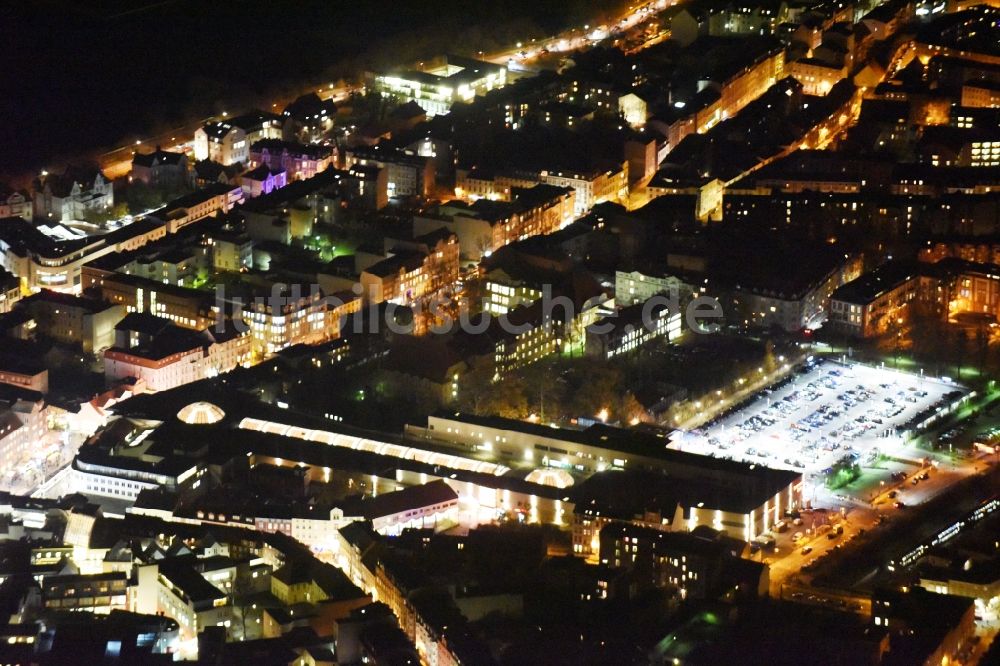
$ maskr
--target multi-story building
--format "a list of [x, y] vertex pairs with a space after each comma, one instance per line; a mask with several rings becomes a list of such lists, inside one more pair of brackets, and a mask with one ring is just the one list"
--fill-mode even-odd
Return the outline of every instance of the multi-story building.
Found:
[[729, 289], [723, 302], [723, 308], [730, 322], [738, 325], [759, 328], [778, 327], [787, 332], [796, 332], [808, 328], [814, 328], [820, 323], [827, 312], [831, 294], [841, 286], [859, 277], [862, 271], [862, 261], [860, 255], [846, 255], [833, 261], [817, 256], [793, 278], [782, 276], [779, 280], [767, 275], [754, 276], [753, 270], [749, 270], [742, 281]]
[[[1000, 140], [984, 140], [982, 141], [972, 141], [970, 147], [968, 165], [973, 167], [1000, 166]], [[963, 165], [960, 161], [959, 166]]]
[[497, 200], [509, 200], [511, 187], [531, 187], [540, 181], [530, 173], [499, 173], [474, 165], [468, 168], [456, 168], [455, 195], [458, 199], [465, 201], [475, 201], [482, 198]]
[[84, 220], [88, 212], [103, 213], [109, 211], [114, 203], [114, 196], [112, 184], [99, 169], [69, 168], [61, 174], [44, 173], [34, 184], [34, 212], [36, 216], [49, 218], [58, 221]]
[[738, 61], [724, 71], [714, 73], [707, 85], [699, 87], [699, 92], [690, 99], [676, 99], [674, 103], [676, 113], [658, 128], [666, 135], [669, 148], [674, 148], [688, 135], [694, 133], [704, 133], [719, 123], [738, 114], [745, 106], [760, 96], [782, 77], [785, 67], [783, 46], [775, 40], [747, 57]]
[[79, 297], [68, 294], [47, 290], [43, 290], [25, 300], [24, 306], [34, 319], [38, 333], [66, 344], [80, 345], [83, 351], [90, 353], [99, 352], [114, 344], [114, 328], [126, 315], [125, 306], [98, 299]]
[[315, 93], [307, 93], [297, 98], [282, 110], [284, 136], [287, 138], [305, 143], [309, 143], [320, 139], [333, 128], [333, 124], [337, 111], [336, 103], [329, 99], [323, 100]]
[[334, 334], [326, 326], [326, 300], [320, 290], [313, 285], [271, 283], [259, 286], [247, 285], [241, 290], [229, 290], [233, 293], [226, 294], [226, 305], [234, 319], [242, 319], [249, 328], [252, 344], [252, 355], [257, 358], [269, 356], [294, 344], [314, 344], [322, 341]]
[[921, 275], [923, 271], [920, 266], [903, 262], [889, 262], [836, 289], [830, 296], [829, 313], [829, 323], [834, 330], [856, 337], [875, 337], [899, 328], [908, 318], [910, 305], [927, 293], [927, 289], [921, 289]]
[[997, 7], [986, 4], [978, 5], [939, 15], [933, 20], [925, 24], [916, 36], [912, 50], [913, 55], [923, 63], [927, 63], [932, 57], [955, 57], [987, 65], [1000, 65], [1000, 55], [997, 55], [991, 42], [982, 40], [981, 35], [995, 27]]
[[552, 127], [559, 127], [568, 129], [594, 118], [594, 109], [568, 102], [549, 102], [539, 106], [535, 117], [541, 126]]
[[961, 106], [966, 107], [991, 108], [1000, 108], [1000, 84], [996, 83], [982, 82], [967, 82], [962, 86], [961, 95]]
[[194, 640], [205, 627], [225, 626], [225, 633], [229, 636], [233, 615], [227, 592], [214, 585], [195, 569], [189, 561], [181, 558], [169, 558], [152, 563], [140, 564], [136, 569], [136, 586], [133, 603], [134, 611], [154, 615], [167, 615], [179, 623], [181, 640]]
[[371, 210], [380, 210], [388, 204], [388, 170], [371, 165], [354, 164], [347, 172], [346, 184], [352, 186], [351, 199], [357, 201], [364, 208]]
[[428, 116], [448, 113], [455, 102], [468, 102], [477, 96], [506, 85], [507, 73], [505, 66], [448, 54], [443, 61], [423, 71], [398, 71], [382, 73], [369, 73], [368, 77], [374, 90], [387, 97], [395, 97], [404, 102], [414, 101], [426, 111]]
[[[934, 263], [911, 263], [900, 261], [890, 261], [846, 284], [832, 293], [829, 308], [829, 323], [837, 331], [858, 337], [872, 337], [898, 330], [911, 316], [910, 307], [915, 302], [923, 303], [930, 315], [947, 317], [966, 312], [989, 315], [1000, 319], [1000, 266], [993, 263], [982, 263], [949, 256]], [[933, 254], [928, 254], [926, 258], [934, 260]]]
[[33, 217], [33, 203], [32, 199], [28, 193], [22, 191], [10, 189], [0, 184], [0, 219], [11, 217], [20, 217], [29, 222]]
[[576, 191], [574, 214], [579, 218], [597, 204], [605, 202], [627, 202], [629, 190], [628, 160], [604, 170], [599, 169], [588, 172], [550, 171], [546, 170], [540, 171], [540, 182], [559, 187], [569, 187]]
[[920, 581], [919, 585], [926, 590], [937, 593], [979, 599], [985, 602], [1000, 594], [1000, 575], [998, 571], [996, 557], [984, 560], [961, 558], [947, 564], [937, 565], [925, 563], [919, 569]]
[[366, 303], [379, 303], [386, 301], [403, 304], [411, 302], [431, 292], [430, 285], [430, 274], [424, 269], [427, 256], [418, 251], [407, 250], [395, 253], [391, 256], [370, 266], [360, 273], [360, 283], [363, 289], [362, 293]]
[[786, 64], [786, 73], [795, 78], [803, 85], [803, 94], [810, 95], [823, 96], [827, 94], [835, 84], [847, 76], [847, 68], [842, 65], [837, 65], [815, 58], [802, 58]]
[[494, 356], [495, 377], [504, 377], [513, 371], [537, 362], [560, 350], [563, 342], [564, 328], [557, 320], [544, 311], [543, 302], [539, 300], [529, 305], [523, 305], [515, 308], [499, 319], [492, 320], [496, 342]]
[[886, 632], [893, 636], [912, 637], [917, 630], [923, 632], [922, 646], [919, 650], [919, 660], [926, 664], [949, 663], [952, 655], [969, 643], [976, 631], [976, 604], [973, 599], [931, 592], [917, 586], [901, 591], [887, 586], [878, 588], [873, 593], [871, 612], [871, 623], [876, 630]]
[[120, 264], [115, 256], [95, 263], [100, 268], [112, 269], [117, 272], [138, 276], [166, 284], [182, 286], [191, 284], [209, 268], [209, 252], [203, 245], [170, 248], [162, 251], [151, 250], [150, 252], [136, 255], [129, 261]]
[[250, 361], [251, 337], [245, 326], [231, 322], [217, 325], [198, 333], [177, 326], [168, 320], [146, 313], [132, 313], [115, 326], [115, 345], [104, 352], [105, 377], [110, 382], [131, 378], [142, 381], [149, 391], [162, 391], [227, 372]]
[[244, 201], [245, 193], [240, 185], [217, 183], [183, 196], [168, 203], [161, 211], [163, 218], [166, 222], [168, 232], [173, 233], [203, 218], [230, 211], [236, 206]]
[[162, 150], [158, 147], [154, 152], [134, 155], [132, 163], [132, 170], [129, 177], [131, 182], [141, 182], [151, 186], [170, 187], [189, 185], [193, 180], [189, 162], [187, 155], [182, 152], [174, 152]]
[[45, 608], [55, 611], [83, 611], [101, 613], [107, 613], [114, 609], [127, 609], [128, 577], [125, 572], [107, 572], [91, 574], [69, 574], [45, 576], [42, 583], [42, 593]]
[[43, 400], [20, 399], [12, 402], [0, 402], [0, 474], [6, 474], [15, 470], [26, 457], [27, 452], [35, 448], [47, 432], [48, 409]]
[[194, 140], [194, 153], [196, 161], [207, 160], [224, 165], [230, 165], [246, 162], [249, 150], [245, 130], [223, 121], [209, 123], [195, 131]]
[[215, 270], [228, 271], [237, 271], [252, 268], [253, 264], [253, 241], [244, 231], [224, 231], [213, 236], [209, 242], [212, 249], [212, 266]]
[[445, 287], [454, 285], [459, 276], [459, 261], [460, 253], [458, 237], [452, 232], [444, 227], [432, 231], [416, 235], [412, 239], [384, 238], [385, 253], [391, 255], [399, 251], [418, 251], [426, 256], [424, 269], [429, 277], [428, 292], [433, 292]]
[[679, 307], [672, 310], [665, 303], [638, 303], [623, 308], [595, 322], [586, 332], [586, 353], [590, 356], [604, 360], [608, 360], [635, 350], [651, 341], [663, 338], [671, 343], [680, 337], [682, 330], [682, 314]]
[[600, 562], [617, 569], [623, 568], [630, 569], [640, 576], [646, 575], [656, 587], [670, 587], [678, 589], [683, 598], [703, 599], [717, 591], [720, 585], [725, 557], [733, 557], [723, 543], [692, 534], [666, 531], [620, 523], [611, 523], [600, 530]]
[[510, 275], [501, 268], [488, 271], [484, 277], [484, 288], [485, 294], [483, 308], [485, 312], [498, 316], [505, 315], [519, 306], [532, 304], [543, 296], [541, 285], [534, 281]]
[[191, 457], [180, 455], [160, 455], [150, 451], [156, 428], [148, 423], [123, 419], [115, 422], [110, 435], [80, 449], [71, 466], [68, 482], [73, 492], [134, 502], [141, 491], [160, 489], [171, 492], [188, 492], [206, 473], [204, 466]]
[[369, 520], [375, 532], [387, 536], [398, 536], [404, 529], [439, 529], [453, 525], [457, 517], [458, 495], [445, 481], [439, 480], [366, 499], [359, 502], [347, 503], [340, 509], [343, 520]]
[[48, 371], [40, 363], [10, 355], [0, 356], [0, 383], [18, 388], [43, 394], [47, 393], [49, 386]]
[[248, 156], [248, 165], [252, 168], [265, 165], [274, 170], [283, 169], [288, 175], [289, 180], [301, 180], [311, 178], [331, 165], [334, 160], [334, 150], [319, 144], [306, 145], [270, 138], [252, 143]]
[[573, 217], [579, 217], [595, 205], [604, 202], [625, 202], [628, 196], [628, 160], [605, 169], [595, 169], [588, 171], [543, 170], [512, 173], [488, 173], [475, 168], [457, 170], [455, 194], [458, 198], [471, 200], [486, 199], [506, 201], [511, 199], [516, 188], [531, 188], [540, 183], [575, 190]]
[[167, 226], [158, 220], [147, 218], [102, 236], [95, 236], [67, 241], [54, 241], [36, 228], [19, 218], [10, 218], [0, 225], [0, 265], [20, 279], [23, 288], [28, 290], [51, 289], [63, 292], [77, 293], [81, 290], [82, 270], [85, 265], [108, 254], [134, 250], [167, 235]]
[[105, 270], [94, 266], [86, 266], [83, 271], [83, 287], [86, 292], [98, 295], [102, 300], [124, 307], [126, 313], [149, 313], [168, 320], [184, 328], [202, 330], [216, 323], [221, 304], [215, 302], [214, 296], [204, 291], [167, 284], [157, 280]]
[[271, 595], [290, 606], [306, 603], [316, 604], [325, 601], [329, 607], [347, 611], [368, 604], [372, 599], [351, 583], [337, 567], [327, 563], [312, 561], [310, 566], [302, 566], [297, 563], [288, 563], [274, 571], [271, 577]]
[[368, 267], [361, 272], [360, 278], [365, 302], [378, 303], [385, 301], [401, 304], [409, 304], [446, 286], [454, 284], [459, 274], [459, 245], [457, 237], [447, 229], [438, 229], [405, 242], [393, 241], [389, 257]]
[[21, 281], [16, 277], [0, 267], [0, 314], [9, 313], [20, 300], [22, 295], [21, 288]]
[[600, 562], [600, 532], [606, 526], [613, 523], [623, 523], [660, 530], [686, 530], [683, 507], [676, 493], [662, 496], [647, 488], [648, 495], [643, 497], [641, 504], [634, 504], [627, 500], [622, 501], [615, 495], [613, 500], [596, 497], [588, 491], [585, 483], [574, 490], [575, 497], [572, 530], [573, 554], [596, 564]]
[[939, 308], [951, 315], [967, 312], [988, 315], [1000, 319], [1000, 267], [996, 264], [986, 264], [970, 262], [957, 259], [945, 259], [931, 266], [937, 280], [925, 280], [930, 288], [937, 288], [932, 294], [937, 294]]
[[283, 169], [274, 170], [266, 164], [262, 164], [244, 173], [241, 177], [241, 186], [246, 197], [253, 198], [269, 194], [275, 190], [287, 185], [287, 172]]
[[362, 147], [348, 150], [345, 155], [346, 166], [350, 168], [356, 165], [373, 166], [387, 171], [387, 193], [390, 198], [397, 197], [418, 196], [428, 198], [433, 194], [435, 187], [435, 168], [430, 158], [398, 149], [387, 149], [380, 144], [369, 148]]
[[789, 9], [787, 4], [783, 2], [768, 2], [760, 4], [736, 0], [711, 13], [708, 18], [708, 34], [715, 36], [744, 35], [769, 35], [774, 33], [778, 25], [789, 20]]
[[443, 227], [454, 233], [458, 238], [462, 258], [471, 262], [477, 262], [508, 244], [536, 235], [552, 233], [571, 223], [575, 217], [575, 189], [537, 184], [529, 188], [512, 187], [503, 200], [478, 199], [470, 207], [462, 202], [451, 202], [414, 217], [414, 233], [422, 233]]
[[672, 448], [661, 437], [597, 424], [583, 430], [562, 429], [518, 420], [442, 411], [428, 417], [426, 428], [407, 426], [407, 432], [415, 437], [427, 437], [456, 445], [471, 451], [483, 451], [486, 442], [497, 460], [541, 464], [541, 469], [568, 470], [586, 474], [613, 469], [663, 473], [673, 480], [679, 492], [683, 486], [683, 520], [670, 526], [672, 530], [693, 530], [702, 524], [748, 542], [782, 519], [784, 511], [801, 505], [803, 484], [801, 473], [683, 452]]
[[247, 162], [251, 145], [265, 139], [282, 139], [283, 117], [276, 114], [258, 111], [254, 111], [243, 115], [229, 119], [211, 122], [196, 130], [194, 138], [194, 152], [196, 160], [210, 160], [225, 165]]
[[646, 302], [655, 295], [664, 294], [668, 295], [677, 294], [678, 298], [682, 300], [695, 291], [695, 286], [684, 278], [670, 273], [634, 270], [626, 272], [618, 269], [615, 276], [615, 304], [619, 306], [628, 306]]

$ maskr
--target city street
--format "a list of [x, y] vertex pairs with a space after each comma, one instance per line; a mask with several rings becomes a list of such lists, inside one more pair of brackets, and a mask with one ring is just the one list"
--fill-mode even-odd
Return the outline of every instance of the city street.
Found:
[[41, 441], [30, 447], [30, 451], [12, 466], [12, 470], [0, 478], [0, 490], [19, 495], [30, 495], [72, 461], [85, 438], [82, 434], [66, 431], [49, 430]]

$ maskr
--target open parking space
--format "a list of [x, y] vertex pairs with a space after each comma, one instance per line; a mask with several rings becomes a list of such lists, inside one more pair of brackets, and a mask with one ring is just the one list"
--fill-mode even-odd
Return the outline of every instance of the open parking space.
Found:
[[799, 470], [805, 474], [824, 475], [839, 461], [846, 460], [865, 466], [875, 463], [880, 455], [912, 457], [913, 451], [907, 451], [901, 432], [912, 425], [915, 417], [951, 403], [965, 394], [965, 389], [947, 380], [940, 380], [889, 369], [823, 360], [806, 366], [776, 385], [759, 393], [753, 400], [721, 416], [702, 428], [675, 437], [671, 446], [685, 451], [761, 464], [769, 467]]

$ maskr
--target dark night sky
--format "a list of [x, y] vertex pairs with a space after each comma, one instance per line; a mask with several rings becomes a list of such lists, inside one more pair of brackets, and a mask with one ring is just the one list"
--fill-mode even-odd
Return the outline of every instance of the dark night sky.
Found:
[[12, 174], [43, 168], [59, 156], [90, 151], [131, 139], [157, 128], [165, 130], [222, 111], [262, 103], [270, 94], [298, 90], [377, 59], [396, 63], [449, 50], [487, 48], [513, 35], [551, 33], [567, 22], [620, 3], [596, 0], [508, 0], [488, 2], [405, 0], [164, 0], [8, 0], [0, 5], [0, 43], [5, 45], [0, 102], [0, 173]]

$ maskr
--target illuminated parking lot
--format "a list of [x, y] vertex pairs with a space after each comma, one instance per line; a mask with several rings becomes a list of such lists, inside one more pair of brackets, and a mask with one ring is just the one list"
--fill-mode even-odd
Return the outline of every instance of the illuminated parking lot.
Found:
[[759, 393], [753, 401], [703, 427], [675, 438], [673, 448], [705, 455], [761, 464], [773, 468], [792, 469], [808, 473], [820, 473], [847, 456], [862, 465], [872, 464], [879, 454], [905, 456], [905, 442], [899, 434], [918, 415], [945, 408], [967, 393], [965, 389], [946, 379], [940, 380], [884, 368], [820, 361], [807, 370], [793, 375], [781, 384]]

